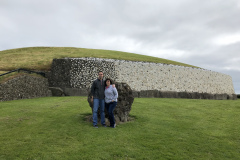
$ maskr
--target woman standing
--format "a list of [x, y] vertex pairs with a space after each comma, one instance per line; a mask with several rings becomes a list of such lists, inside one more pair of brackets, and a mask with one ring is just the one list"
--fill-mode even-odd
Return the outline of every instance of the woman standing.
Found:
[[110, 84], [112, 84], [112, 80], [108, 78], [105, 81], [106, 85], [105, 92], [105, 105], [109, 115], [110, 125], [110, 127], [114, 128], [116, 127], [113, 111], [115, 108], [117, 104], [118, 93], [116, 87], [114, 87]]

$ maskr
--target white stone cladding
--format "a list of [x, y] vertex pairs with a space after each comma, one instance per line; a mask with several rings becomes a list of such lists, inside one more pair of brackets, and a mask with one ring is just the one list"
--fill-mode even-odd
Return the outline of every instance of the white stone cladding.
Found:
[[[128, 84], [134, 91], [149, 90], [169, 91], [180, 92], [196, 92], [200, 93], [221, 94], [235, 94], [231, 76], [224, 74], [208, 70], [197, 68], [186, 67], [182, 66], [170, 65], [158, 63], [140, 62], [120, 60], [107, 59], [95, 58], [67, 58], [63, 59], [56, 59], [53, 64], [52, 71], [57, 76], [53, 76], [54, 82], [54, 86], [64, 86], [72, 88], [89, 88], [91, 85], [93, 80], [97, 79], [97, 73], [100, 69], [104, 72], [105, 76], [113, 79], [118, 82], [123, 82]], [[60, 78], [54, 78], [59, 76], [59, 75], [63, 76]], [[60, 80], [64, 78], [64, 81]]]
[[146, 90], [176, 91], [177, 92], [197, 92], [201, 93], [222, 94], [224, 93], [229, 94], [235, 94], [234, 90], [231, 76], [220, 73], [202, 69], [198, 68], [185, 67], [181, 66], [169, 65], [157, 63], [138, 62], [122, 61], [115, 61], [115, 70], [117, 73], [117, 77], [116, 81], [124, 82], [130, 85], [132, 89], [137, 91]]

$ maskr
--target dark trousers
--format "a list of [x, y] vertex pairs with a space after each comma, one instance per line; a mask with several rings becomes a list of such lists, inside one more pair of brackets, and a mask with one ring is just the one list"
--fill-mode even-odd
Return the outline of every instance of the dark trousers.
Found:
[[113, 101], [115, 102], [105, 103], [106, 108], [108, 112], [110, 122], [110, 126], [112, 126], [113, 127], [115, 123], [115, 121], [113, 111], [115, 108], [117, 104], [117, 102]]

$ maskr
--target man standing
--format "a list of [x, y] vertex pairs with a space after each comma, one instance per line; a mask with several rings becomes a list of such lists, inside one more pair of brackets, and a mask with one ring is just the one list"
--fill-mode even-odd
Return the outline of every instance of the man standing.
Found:
[[98, 125], [98, 118], [97, 113], [99, 105], [100, 107], [101, 124], [105, 127], [106, 127], [105, 120], [105, 114], [104, 110], [105, 108], [105, 104], [104, 97], [105, 99], [104, 93], [105, 87], [105, 83], [103, 79], [103, 72], [101, 71], [99, 71], [98, 75], [98, 79], [95, 80], [92, 85], [91, 89], [91, 93], [92, 95], [91, 100], [93, 103], [93, 126], [96, 128], [98, 128], [97, 123]]

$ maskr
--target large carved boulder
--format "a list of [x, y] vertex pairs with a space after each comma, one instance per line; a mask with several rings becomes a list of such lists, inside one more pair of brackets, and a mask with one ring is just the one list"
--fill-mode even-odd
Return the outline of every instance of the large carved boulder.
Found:
[[[131, 111], [131, 107], [134, 100], [134, 98], [132, 90], [129, 85], [125, 83], [121, 83], [115, 82], [115, 85], [117, 89], [118, 93], [118, 100], [117, 105], [114, 111], [114, 115], [116, 123], [117, 122], [125, 122], [129, 120], [129, 112]], [[91, 108], [93, 108], [93, 104], [91, 101], [91, 94], [89, 89], [88, 98], [88, 102]], [[108, 114], [105, 108], [105, 117], [108, 118]], [[98, 120], [100, 120], [100, 113], [98, 109]]]

